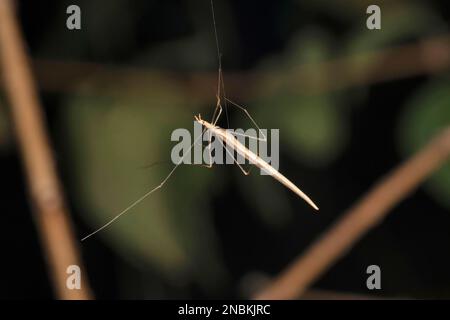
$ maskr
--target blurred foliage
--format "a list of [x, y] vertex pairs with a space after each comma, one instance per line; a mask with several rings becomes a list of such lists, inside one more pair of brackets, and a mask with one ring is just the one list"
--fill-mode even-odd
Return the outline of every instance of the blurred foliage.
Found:
[[[405, 156], [410, 156], [413, 152], [417, 151], [433, 138], [441, 130], [450, 126], [450, 76], [446, 76], [448, 77], [435, 79], [410, 97], [410, 100], [406, 106], [402, 117], [399, 122], [398, 128], [399, 136], [399, 147]], [[435, 173], [425, 184], [425, 188], [437, 202], [450, 208], [450, 162]]]
[[67, 5], [72, 4], [66, 1], [62, 1], [56, 4], [58, 19], [53, 20], [51, 26], [43, 36], [40, 46], [40, 55], [62, 58], [91, 57], [108, 62], [115, 57], [123, 55], [136, 47], [136, 34], [138, 13], [135, 9], [133, 4], [125, 0], [108, 1], [107, 6], [105, 1], [94, 1], [80, 0], [75, 3], [82, 8], [82, 18], [83, 32], [70, 32], [65, 28], [61, 28], [60, 25], [65, 22], [66, 17], [65, 13]]
[[[265, 98], [255, 102], [255, 108], [251, 108], [256, 118], [261, 120], [265, 127], [272, 128], [280, 128], [280, 137], [282, 144], [289, 146], [294, 157], [299, 161], [311, 166], [321, 166], [331, 163], [339, 154], [345, 144], [348, 126], [346, 124], [345, 111], [339, 105], [340, 99], [339, 94], [330, 93], [297, 95], [285, 92], [281, 89], [269, 98]], [[313, 75], [309, 82], [314, 83], [321, 83], [327, 74], [322, 63], [332, 56], [327, 34], [319, 29], [308, 29], [293, 38], [284, 55], [280, 57], [273, 57], [263, 62], [260, 67], [263, 71], [270, 69], [288, 78], [299, 72], [299, 67], [305, 67], [309, 70], [315, 70], [307, 73]]]
[[[417, 2], [410, 2], [408, 3], [399, 1], [387, 3], [388, 9], [383, 6], [382, 19], [382, 26], [383, 32], [374, 32], [365, 28], [361, 28], [360, 24], [366, 21], [360, 21], [350, 33], [346, 42], [346, 53], [351, 55], [364, 52], [369, 52], [392, 46], [400, 45], [405, 41], [422, 36], [426, 36], [431, 33], [445, 30], [447, 26], [428, 6]], [[353, 62], [353, 68], [360, 68], [368, 70], [372, 67], [370, 64], [370, 56], [361, 55]], [[384, 31], [389, 29], [389, 32]]]
[[[170, 171], [170, 142], [168, 138], [173, 128], [184, 126], [192, 122], [189, 110], [181, 108], [171, 100], [171, 104], [161, 104], [159, 108], [149, 106], [145, 100], [125, 101], [95, 97], [70, 97], [65, 104], [65, 110], [62, 126], [67, 132], [69, 137], [68, 144], [72, 149], [70, 153], [73, 160], [74, 178], [82, 207], [87, 209], [82, 213], [93, 229], [98, 228], [146, 192], [159, 184]], [[203, 199], [210, 185], [211, 175], [208, 171], [181, 166], [176, 173], [162, 189], [156, 192], [107, 229], [97, 235], [102, 237], [128, 259], [144, 270], [146, 265], [151, 265], [171, 279], [179, 283], [187, 282], [186, 277], [202, 280], [204, 285], [220, 285], [220, 281], [210, 281], [224, 276], [216, 254], [214, 233], [208, 212], [208, 205]], [[169, 163], [157, 168], [142, 169], [146, 164], [165, 159]]]
[[393, 45], [418, 36], [430, 34], [433, 31], [445, 30], [446, 25], [428, 6], [423, 3], [414, 2], [406, 3], [397, 2], [395, 3], [390, 3], [386, 9], [382, 11], [382, 29], [390, 32], [374, 32], [365, 28], [360, 28], [359, 23], [350, 35], [348, 44], [352, 51], [373, 50]]
[[[279, 93], [279, 95], [266, 99], [258, 104], [259, 110], [255, 113], [259, 115], [266, 111], [266, 115], [257, 117], [273, 128], [280, 128], [281, 144], [291, 151], [291, 155], [299, 161], [311, 166], [322, 166], [331, 163], [339, 154], [345, 144], [345, 139], [348, 127], [345, 126], [345, 120], [344, 113], [339, 108], [337, 99], [327, 95], [301, 96], [297, 96]], [[269, 118], [272, 113], [272, 120], [264, 120]]]
[[[146, 192], [159, 184], [170, 170], [170, 165], [141, 169], [151, 162], [170, 160], [170, 134], [174, 128], [191, 128], [193, 114], [201, 111], [202, 107], [186, 99], [181, 92], [166, 84], [154, 83], [148, 90], [148, 95], [132, 98], [69, 95], [65, 97], [61, 130], [67, 133], [74, 179], [82, 214], [93, 230], [99, 227]], [[212, 222], [211, 199], [222, 191], [222, 171], [182, 166], [163, 188], [155, 193], [99, 235], [114, 249], [144, 271], [149, 264], [175, 283], [198, 281], [206, 290], [228, 281]], [[87, 27], [81, 33], [70, 33], [60, 28], [51, 28], [41, 46], [40, 54], [46, 56], [88, 58], [105, 62], [125, 60], [127, 64], [182, 70], [214, 70], [216, 63], [215, 45], [208, 11], [199, 11], [198, 4], [186, 3], [188, 14], [182, 15], [164, 1], [172, 12], [168, 21], [156, 18], [160, 14], [152, 1], [137, 4], [122, 0], [105, 5], [85, 0], [80, 2]], [[410, 1], [382, 2], [390, 9], [382, 11], [383, 32], [370, 32], [365, 27], [365, 15], [360, 12], [367, 2], [321, 1], [298, 2], [298, 7], [324, 12], [337, 21], [345, 21], [349, 30], [337, 41], [333, 31], [317, 24], [292, 30], [284, 48], [260, 60], [255, 69], [288, 79], [294, 78], [303, 67], [313, 71], [310, 82], [320, 83], [328, 76], [322, 62], [360, 52], [389, 47], [440, 29], [441, 24], [435, 12], [425, 5]], [[282, 87], [270, 96], [246, 102], [248, 109], [262, 128], [280, 128], [280, 151], [306, 168], [329, 166], [341, 156], [350, 138], [349, 100], [356, 99], [364, 105], [367, 87], [337, 92], [317, 92], [313, 94], [297, 94]], [[438, 81], [417, 94], [405, 110], [400, 129], [400, 145], [406, 154], [419, 147], [436, 128], [449, 122], [449, 86]], [[266, 176], [260, 176], [257, 172], [248, 177], [239, 178], [239, 189], [244, 199], [269, 225], [282, 226], [288, 221], [294, 210], [287, 200], [287, 191]], [[216, 11], [220, 21], [220, 37], [227, 61], [238, 61], [244, 46], [239, 47], [238, 35], [231, 33], [235, 20], [219, 18], [225, 13]], [[427, 188], [441, 201], [447, 201], [450, 188], [450, 168], [446, 167], [430, 181]], [[230, 126], [248, 128], [251, 122], [237, 111]], [[364, 57], [351, 62], [352, 68], [372, 69], [380, 65], [371, 65]], [[161, 33], [164, 40], [143, 46], [137, 35], [152, 39]], [[293, 15], [283, 23], [293, 26], [297, 16]], [[210, 114], [214, 101], [212, 88], [210, 107], [202, 113]], [[142, 12], [153, 12], [154, 21], [145, 16]], [[228, 6], [217, 4], [216, 9]], [[149, 30], [143, 35], [143, 26]]]

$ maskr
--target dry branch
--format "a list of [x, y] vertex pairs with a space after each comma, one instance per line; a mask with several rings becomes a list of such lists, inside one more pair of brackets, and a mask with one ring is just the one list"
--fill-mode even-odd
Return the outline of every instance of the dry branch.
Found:
[[69, 265], [78, 265], [83, 271], [77, 246], [75, 242], [71, 223], [57, 175], [48, 136], [45, 128], [44, 119], [32, 76], [19, 27], [11, 0], [0, 0], [0, 58], [5, 86], [11, 108], [11, 112], [26, 171], [35, 221], [40, 234], [56, 296], [61, 299], [87, 299], [91, 297], [85, 271], [82, 275], [83, 282], [81, 290], [69, 290], [66, 286], [67, 275], [66, 270]]
[[363, 235], [380, 222], [388, 214], [391, 209], [424, 181], [429, 176], [443, 165], [450, 155], [450, 126], [433, 139], [425, 147], [373, 187], [371, 191], [351, 208], [320, 238], [301, 256], [297, 259], [270, 284], [254, 297], [258, 299], [294, 299], [302, 295], [309, 286], [316, 280], [354, 245]]
[[[360, 52], [315, 64], [303, 64], [288, 70], [258, 71], [240, 73], [226, 72], [227, 93], [231, 93], [234, 99], [242, 101], [270, 96], [280, 91], [298, 94], [315, 94], [406, 78], [423, 74], [436, 74], [450, 69], [450, 34], [427, 38], [409, 44], [366, 52]], [[147, 96], [150, 88], [170, 88], [177, 92], [181, 92], [195, 104], [209, 103], [215, 89], [211, 84], [217, 81], [217, 73], [187, 73], [163, 72], [134, 67], [122, 67], [92, 63], [67, 61], [35, 60], [34, 64], [39, 82], [44, 90], [58, 92], [112, 95]]]

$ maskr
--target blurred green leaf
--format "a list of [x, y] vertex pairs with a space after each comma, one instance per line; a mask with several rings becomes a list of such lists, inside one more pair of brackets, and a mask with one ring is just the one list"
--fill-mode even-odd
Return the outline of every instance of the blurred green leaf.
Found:
[[[436, 134], [442, 129], [450, 126], [450, 78], [437, 79], [427, 85], [414, 94], [405, 108], [399, 123], [398, 133], [399, 137], [399, 147], [402, 153], [407, 157], [425, 145]], [[425, 184], [425, 188], [436, 201], [441, 204], [450, 207], [450, 163], [447, 163], [430, 178]]]
[[369, 61], [373, 61], [369, 55], [354, 55], [358, 53], [370, 53], [371, 51], [383, 49], [399, 43], [399, 42], [426, 35], [435, 29], [439, 29], [443, 25], [434, 12], [427, 6], [420, 5], [419, 3], [404, 2], [389, 5], [388, 7], [381, 7], [381, 18], [382, 30], [368, 30], [365, 25], [367, 16], [364, 11], [361, 16], [363, 19], [355, 25], [355, 31], [349, 34], [346, 46], [346, 55], [355, 56], [352, 69], [357, 68], [367, 68], [371, 66]]
[[347, 136], [346, 121], [343, 113], [335, 102], [331, 97], [325, 95], [309, 96], [298, 96], [286, 94], [281, 94], [259, 103], [258, 106], [267, 110], [272, 110], [272, 117], [275, 117], [276, 121], [272, 121], [273, 127], [280, 128], [280, 143], [292, 149], [292, 156], [298, 160], [311, 166], [319, 166], [328, 164], [336, 159], [345, 144]]
[[[284, 91], [283, 87], [270, 97], [256, 101], [251, 104], [256, 106], [252, 110], [261, 127], [268, 128], [279, 128], [281, 144], [289, 146], [292, 150], [292, 155], [298, 160], [311, 166], [319, 166], [328, 164], [335, 160], [346, 143], [347, 134], [346, 115], [345, 110], [339, 106], [340, 99], [338, 94], [331, 93], [304, 95]], [[327, 75], [327, 70], [322, 70], [323, 66], [322, 62], [330, 58], [329, 38], [321, 29], [311, 28], [304, 31], [293, 39], [285, 54], [285, 58], [273, 58], [264, 62], [260, 68], [277, 70], [283, 77], [288, 79], [297, 72], [302, 71], [312, 76], [307, 82], [320, 84]], [[296, 69], [301, 66], [301, 70]]]
[[[181, 127], [189, 129], [193, 127], [193, 120], [188, 109], [181, 105], [175, 103], [176, 99], [168, 99], [171, 103], [160, 108], [148, 105], [149, 99], [139, 100], [86, 97], [71, 97], [66, 103], [62, 125], [70, 138], [68, 142], [72, 157], [73, 177], [77, 192], [76, 198], [79, 203], [79, 208], [84, 208], [81, 213], [93, 230], [107, 222], [114, 216], [148, 191], [158, 185], [167, 175], [173, 166], [170, 161], [170, 148], [176, 143], [170, 141], [171, 130]], [[205, 285], [218, 285], [220, 281], [210, 281], [215, 278], [224, 279], [224, 272], [215, 247], [216, 243], [207, 201], [203, 201], [211, 182], [212, 172], [191, 166], [181, 166], [163, 188], [157, 191], [109, 227], [98, 234], [125, 258], [131, 261], [144, 270], [146, 265], [154, 266], [172, 280], [177, 279], [176, 283], [195, 280]], [[142, 167], [156, 161], [168, 161], [168, 165], [162, 165], [143, 170]]]

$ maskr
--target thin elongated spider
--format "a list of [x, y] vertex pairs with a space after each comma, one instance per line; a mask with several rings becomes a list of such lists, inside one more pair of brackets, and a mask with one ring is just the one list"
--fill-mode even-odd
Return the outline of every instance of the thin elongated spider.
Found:
[[[208, 146], [210, 154], [210, 162], [206, 167], [212, 168], [211, 145], [212, 135], [218, 138], [224, 148], [245, 175], [250, 174], [238, 162], [232, 153], [225, 145], [230, 147], [246, 159], [252, 164], [267, 172], [275, 179], [291, 190], [303, 199], [316, 210], [319, 210], [315, 203], [293, 183], [260, 157], [247, 148], [236, 139], [235, 135], [240, 135], [252, 139], [256, 139], [262, 141], [267, 141], [266, 137], [246, 108], [243, 107], [226, 98], [222, 71], [221, 56], [217, 32], [216, 22], [213, 1], [211, 0], [211, 9], [219, 64], [218, 73], [217, 91], [216, 98], [217, 98], [216, 105], [211, 122], [204, 121], [199, 114], [193, 118], [205, 128], [200, 136], [196, 138], [191, 146], [160, 184], [152, 189], [136, 200], [105, 224], [80, 240], [83, 241], [111, 225], [114, 222], [156, 191], [163, 187], [176, 170], [190, 153], [195, 144], [200, 141], [206, 131], [208, 135]], [[244, 112], [251, 121], [258, 129], [263, 138], [256, 137], [238, 133], [232, 133], [216, 125], [224, 110], [228, 120], [227, 107], [228, 103]], [[224, 106], [221, 105], [224, 100]]]
[[264, 170], [275, 179], [291, 190], [306, 201], [310, 205], [317, 210], [319, 209], [310, 198], [293, 183], [272, 166], [256, 154], [247, 148], [237, 139], [233, 133], [229, 131], [214, 125], [202, 119], [200, 114], [194, 117], [196, 121], [213, 133], [214, 135], [222, 145], [228, 154], [233, 158], [234, 162], [238, 165], [245, 175], [249, 175], [249, 172], [243, 169], [229, 149], [225, 145], [225, 144], [230, 147], [245, 158], [252, 164]]

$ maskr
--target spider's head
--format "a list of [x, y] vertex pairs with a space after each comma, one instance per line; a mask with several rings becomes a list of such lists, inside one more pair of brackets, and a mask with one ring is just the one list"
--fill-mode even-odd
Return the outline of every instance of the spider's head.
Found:
[[201, 117], [201, 114], [197, 114], [199, 115], [195, 115], [194, 118], [197, 122], [202, 122], [203, 121]]
[[203, 126], [208, 129], [213, 130], [217, 128], [218, 127], [216, 127], [207, 121], [202, 119], [200, 114], [196, 115], [198, 116], [194, 116], [195, 121], [196, 121]]
[[195, 121], [196, 121], [202, 125], [203, 126], [207, 126], [206, 123], [207, 123], [206, 121], [202, 119], [200, 114], [199, 114], [195, 116], [194, 117]]

